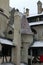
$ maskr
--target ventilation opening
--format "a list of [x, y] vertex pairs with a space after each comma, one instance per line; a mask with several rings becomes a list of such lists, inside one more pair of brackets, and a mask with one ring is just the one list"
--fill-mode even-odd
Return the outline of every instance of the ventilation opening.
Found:
[[9, 34], [12, 34], [13, 32], [11, 30], [7, 33]]

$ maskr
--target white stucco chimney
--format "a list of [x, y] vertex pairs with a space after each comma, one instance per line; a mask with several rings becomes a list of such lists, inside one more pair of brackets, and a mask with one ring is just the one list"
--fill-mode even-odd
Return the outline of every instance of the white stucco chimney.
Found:
[[26, 16], [29, 16], [29, 10], [30, 9], [26, 8]]

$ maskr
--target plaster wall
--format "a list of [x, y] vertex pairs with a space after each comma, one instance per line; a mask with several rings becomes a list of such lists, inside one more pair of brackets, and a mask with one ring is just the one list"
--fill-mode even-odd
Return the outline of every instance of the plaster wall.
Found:
[[20, 53], [21, 47], [21, 35], [20, 31], [21, 27], [21, 16], [19, 16], [19, 12], [18, 11], [16, 15], [16, 11], [14, 17], [14, 38], [13, 42], [15, 46], [16, 44], [16, 47], [12, 49], [15, 50], [11, 53], [15, 55], [12, 55], [13, 61], [16, 65], [20, 65], [21, 57]]
[[5, 14], [8, 15], [9, 15], [9, 0], [0, 0], [0, 8], [2, 8], [3, 9]]
[[32, 27], [36, 30], [37, 34], [35, 34], [35, 38], [38, 40], [43, 40], [43, 25], [38, 26]]
[[0, 14], [0, 36], [3, 36], [3, 34], [5, 31], [7, 27], [8, 19], [4, 16]]
[[22, 38], [23, 42], [27, 42], [32, 43], [33, 41], [33, 35], [29, 35], [31, 34], [27, 35], [22, 35]]

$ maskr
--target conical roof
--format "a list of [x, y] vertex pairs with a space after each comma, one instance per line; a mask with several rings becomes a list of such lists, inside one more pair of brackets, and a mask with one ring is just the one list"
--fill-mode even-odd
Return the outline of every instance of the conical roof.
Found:
[[22, 16], [21, 27], [21, 34], [33, 34], [30, 27], [25, 15]]

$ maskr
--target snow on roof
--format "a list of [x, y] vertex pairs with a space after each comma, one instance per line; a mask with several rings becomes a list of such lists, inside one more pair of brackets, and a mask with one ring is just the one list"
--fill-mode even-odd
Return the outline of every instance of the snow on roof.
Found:
[[33, 22], [29, 23], [29, 26], [38, 25], [43, 24], [43, 21], [39, 21], [37, 22]]
[[43, 41], [35, 41], [31, 47], [43, 47]]
[[12, 45], [13, 47], [13, 42], [9, 40], [2, 38], [0, 38], [0, 44]]
[[28, 16], [26, 18], [34, 17], [43, 15], [43, 11], [41, 14], [37, 14]]

